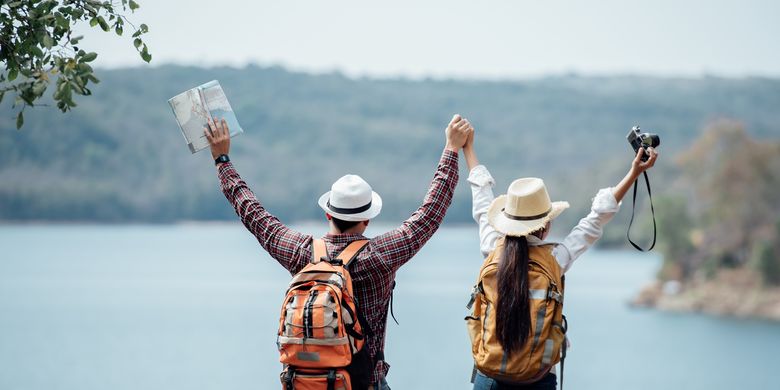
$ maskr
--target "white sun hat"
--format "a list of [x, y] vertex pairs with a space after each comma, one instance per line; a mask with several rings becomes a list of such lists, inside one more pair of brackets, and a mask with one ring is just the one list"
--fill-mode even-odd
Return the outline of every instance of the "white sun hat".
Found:
[[331, 191], [327, 192], [320, 197], [318, 203], [321, 208], [333, 217], [346, 221], [361, 221], [368, 220], [375, 217], [380, 213], [382, 205], [382, 199], [377, 193], [373, 191], [370, 185], [359, 176], [349, 174], [342, 177], [332, 184]]
[[569, 203], [563, 201], [551, 202], [543, 180], [538, 178], [523, 178], [513, 181], [509, 187], [506, 195], [501, 195], [493, 201], [488, 210], [488, 222], [495, 230], [508, 236], [525, 236], [544, 227], [550, 221], [562, 213], [565, 209], [569, 208]]

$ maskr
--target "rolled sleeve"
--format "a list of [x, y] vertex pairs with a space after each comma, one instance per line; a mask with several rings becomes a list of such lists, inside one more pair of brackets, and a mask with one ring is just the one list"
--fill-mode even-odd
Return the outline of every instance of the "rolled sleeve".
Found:
[[591, 210], [598, 214], [613, 214], [620, 210], [619, 209], [621, 204], [617, 202], [613, 192], [615, 190], [611, 187], [605, 188], [599, 190], [595, 197], [593, 198]]
[[476, 165], [470, 172], [468, 178], [468, 182], [475, 186], [481, 187], [488, 186], [492, 187], [495, 185], [495, 181], [490, 173], [484, 165]]
[[598, 191], [593, 199], [590, 213], [579, 221], [562, 243], [558, 244], [552, 252], [564, 272], [568, 270], [576, 259], [579, 257], [597, 241], [602, 235], [604, 226], [611, 221], [615, 214], [619, 211], [620, 205], [615, 198], [613, 192], [613, 188], [605, 188]]

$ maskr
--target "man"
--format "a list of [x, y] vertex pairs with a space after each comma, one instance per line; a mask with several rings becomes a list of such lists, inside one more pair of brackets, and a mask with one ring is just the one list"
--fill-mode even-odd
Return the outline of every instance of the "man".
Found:
[[[370, 376], [371, 390], [389, 390], [385, 377], [389, 369], [383, 354], [388, 307], [396, 271], [421, 249], [438, 228], [450, 204], [458, 178], [458, 153], [474, 130], [468, 120], [455, 114], [445, 131], [446, 144], [432, 182], [421, 206], [397, 228], [370, 240], [368, 244], [349, 265], [359, 309], [371, 330], [365, 342], [373, 368]], [[223, 193], [235, 209], [242, 222], [268, 253], [293, 275], [312, 260], [312, 236], [300, 233], [289, 228], [268, 212], [240, 177], [228, 158], [230, 143], [229, 131], [224, 120], [211, 121], [205, 131], [217, 169]], [[363, 234], [371, 219], [380, 213], [382, 200], [361, 177], [354, 175], [346, 175], [335, 182], [331, 190], [320, 197], [319, 205], [324, 211], [330, 227], [329, 233], [324, 238], [328, 254], [332, 259], [352, 241], [366, 239]]]

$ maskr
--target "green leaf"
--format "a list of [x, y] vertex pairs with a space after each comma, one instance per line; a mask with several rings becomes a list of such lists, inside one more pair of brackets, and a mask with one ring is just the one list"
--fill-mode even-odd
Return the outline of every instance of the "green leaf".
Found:
[[100, 24], [101, 29], [106, 32], [109, 31], [110, 27], [109, 25], [102, 16], [98, 16], [98, 24]]
[[98, 22], [97, 18], [93, 17], [90, 21], [90, 27], [95, 27], [98, 23]]
[[149, 30], [147, 25], [145, 24], [140, 24], [139, 29], [141, 31], [144, 33], [147, 33]]
[[83, 35], [82, 35], [71, 38], [70, 42], [72, 45], [76, 45], [82, 38], [83, 40]]
[[80, 59], [84, 62], [89, 62], [93, 61], [97, 58], [98, 54], [94, 52], [91, 52], [86, 54]]
[[134, 41], [134, 45], [137, 50], [142, 44], [143, 43], [141, 39], [140, 38], [136, 38]]
[[67, 19], [59, 13], [57, 14], [55, 23], [57, 27], [59, 27], [64, 30], [68, 30], [69, 28], [69, 23]]
[[17, 78], [18, 74], [18, 69], [14, 68], [13, 68], [8, 72], [8, 76], [7, 78], [9, 82], [13, 81]]
[[35, 57], [40, 58], [44, 57], [44, 54], [42, 50], [37, 46], [32, 46], [30, 49], [30, 51]]
[[20, 96], [23, 101], [28, 105], [33, 106], [34, 104], [34, 97], [30, 95], [32, 91], [31, 88], [25, 88], [25, 89], [21, 91], [21, 95]]
[[46, 48], [47, 49], [51, 49], [54, 43], [53, 42], [52, 38], [48, 35], [44, 35], [42, 41], [43, 39], [43, 44]]
[[133, 11], [139, 8], [139, 6], [135, 1], [131, 0], [129, 2], [129, 7], [131, 11]]
[[20, 111], [17, 116], [16, 122], [16, 126], [17, 130], [21, 128], [23, 126], [24, 122], [23, 111]]
[[141, 48], [140, 54], [143, 60], [148, 63], [150, 62], [152, 57], [150, 53], [148, 51], [148, 47], [144, 44], [142, 50]]
[[33, 85], [32, 93], [38, 97], [42, 96], [48, 86], [48, 83], [44, 82], [38, 82]]
[[121, 36], [123, 33], [123, 28], [122, 26], [117, 24], [115, 27], [115, 33], [119, 36]]

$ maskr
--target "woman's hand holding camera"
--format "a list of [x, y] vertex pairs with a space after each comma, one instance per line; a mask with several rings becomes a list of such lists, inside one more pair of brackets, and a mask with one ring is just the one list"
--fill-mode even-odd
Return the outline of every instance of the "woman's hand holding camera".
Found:
[[[649, 147], [645, 150], [646, 149], [642, 147], [638, 149], [636, 156], [632, 162], [630, 173], [633, 174], [635, 179], [649, 168], [653, 167], [658, 156], [658, 152], [653, 147]], [[646, 161], [642, 161], [642, 158], [645, 153], [650, 157]]]
[[[653, 167], [658, 157], [658, 152], [654, 149], [656, 148], [648, 147], [646, 151], [644, 147], [640, 147], [638, 150], [636, 155], [632, 162], [630, 170], [617, 186], [613, 187], [613, 194], [618, 202], [620, 202], [638, 177], [644, 172], [650, 168]], [[646, 162], [641, 160], [646, 152], [649, 156]]]

